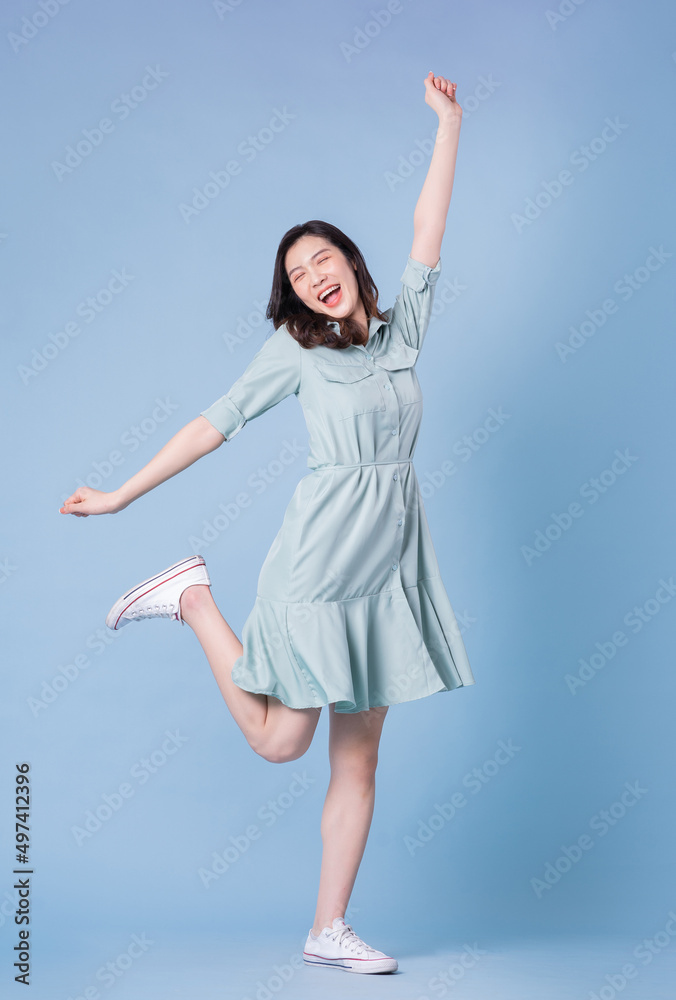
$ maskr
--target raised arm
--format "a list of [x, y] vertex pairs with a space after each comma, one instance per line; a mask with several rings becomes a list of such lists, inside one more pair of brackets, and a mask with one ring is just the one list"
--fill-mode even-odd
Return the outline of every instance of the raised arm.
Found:
[[425, 81], [425, 100], [439, 116], [439, 123], [431, 160], [426, 178], [414, 212], [414, 236], [410, 257], [430, 267], [435, 267], [440, 257], [441, 245], [451, 198], [462, 115], [462, 110], [455, 98], [456, 84], [442, 77], [434, 77], [431, 70]]
[[123, 509], [136, 499], [183, 470], [224, 443], [225, 437], [204, 416], [200, 415], [181, 428], [145, 466], [115, 491], [103, 492], [87, 487], [79, 487], [64, 503], [60, 510], [61, 514], [72, 514], [82, 517], [91, 514], [115, 513]]

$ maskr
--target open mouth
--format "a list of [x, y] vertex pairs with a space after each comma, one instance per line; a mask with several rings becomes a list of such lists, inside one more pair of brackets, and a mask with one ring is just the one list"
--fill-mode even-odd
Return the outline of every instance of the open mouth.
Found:
[[339, 284], [334, 284], [331, 288], [326, 290], [320, 297], [320, 301], [324, 304], [332, 307], [338, 304], [342, 296], [342, 291]]

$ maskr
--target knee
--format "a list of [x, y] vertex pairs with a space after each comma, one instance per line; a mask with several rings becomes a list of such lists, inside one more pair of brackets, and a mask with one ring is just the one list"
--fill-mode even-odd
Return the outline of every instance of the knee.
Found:
[[366, 782], [371, 782], [375, 777], [378, 761], [378, 753], [374, 753], [366, 756], [358, 765], [358, 771], [361, 778]]
[[207, 584], [195, 584], [187, 587], [182, 593], [180, 598], [180, 602], [182, 613], [198, 609], [203, 607], [212, 600], [210, 588]]
[[349, 780], [351, 784], [360, 784], [367, 787], [374, 783], [378, 761], [378, 751], [373, 751], [366, 753], [356, 754], [336, 760], [331, 760], [331, 769], [332, 775], [343, 776]]
[[273, 763], [285, 763], [299, 758], [304, 755], [308, 748], [309, 743], [293, 743], [271, 740], [259, 742], [250, 741], [250, 745], [255, 752], [264, 759]]

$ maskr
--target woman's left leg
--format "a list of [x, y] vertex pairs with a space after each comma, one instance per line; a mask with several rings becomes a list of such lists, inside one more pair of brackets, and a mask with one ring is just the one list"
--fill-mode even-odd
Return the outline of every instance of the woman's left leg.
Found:
[[326, 926], [331, 927], [334, 917], [344, 917], [365, 847], [373, 814], [375, 795], [375, 776], [381, 732], [388, 706], [378, 707], [359, 713], [336, 713], [334, 703], [329, 708], [329, 753], [331, 776], [322, 815], [321, 826], [323, 850], [317, 907], [312, 932], [317, 935]]

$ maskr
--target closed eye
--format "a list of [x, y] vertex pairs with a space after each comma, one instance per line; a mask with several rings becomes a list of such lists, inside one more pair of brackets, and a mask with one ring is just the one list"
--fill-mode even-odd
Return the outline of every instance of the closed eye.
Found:
[[[293, 282], [295, 283], [303, 276], [303, 272], [300, 272], [299, 274], [294, 277]], [[319, 265], [330, 258], [327, 256], [318, 261]]]

